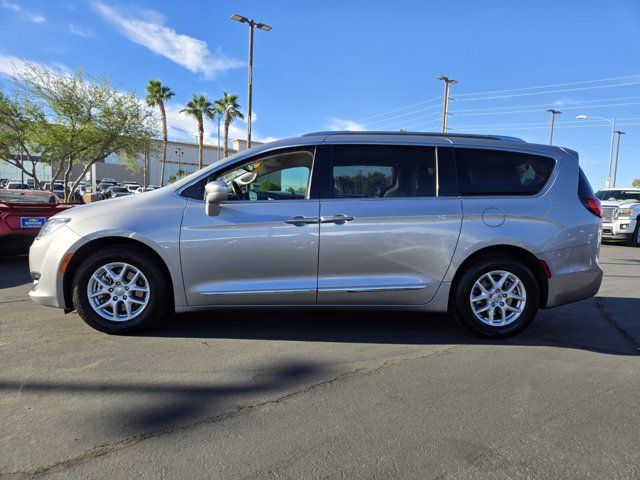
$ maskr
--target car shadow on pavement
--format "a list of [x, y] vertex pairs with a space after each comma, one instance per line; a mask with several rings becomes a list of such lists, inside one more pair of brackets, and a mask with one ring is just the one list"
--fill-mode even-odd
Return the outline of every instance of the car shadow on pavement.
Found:
[[28, 257], [25, 255], [15, 255], [9, 254], [5, 251], [0, 251], [0, 289], [13, 287], [26, 284], [31, 283], [32, 279], [29, 273], [28, 262]]
[[[218, 382], [165, 382], [139, 381], [127, 383], [102, 380], [90, 381], [16, 381], [0, 380], [0, 392], [9, 394], [18, 392], [22, 395], [48, 396], [53, 401], [68, 395], [74, 398], [112, 398], [100, 409], [100, 415], [91, 419], [91, 430], [130, 437], [141, 435], [145, 438], [170, 432], [183, 428], [216, 422], [258, 406], [276, 402], [300, 388], [322, 381], [321, 378], [330, 378], [330, 369], [317, 363], [297, 361], [261, 366], [246, 378], [239, 380], [226, 379]], [[126, 402], [118, 401], [118, 396]]]
[[640, 298], [597, 297], [585, 301], [548, 310], [541, 310], [532, 324], [525, 332], [507, 339], [487, 339], [476, 337], [463, 328], [450, 315], [383, 310], [220, 310], [176, 315], [162, 324], [137, 335], [160, 337], [290, 341], [420, 345], [435, 344], [475, 344], [544, 346], [580, 349], [602, 353], [625, 355], [640, 355], [640, 331], [634, 332], [636, 322], [631, 321], [640, 309]]

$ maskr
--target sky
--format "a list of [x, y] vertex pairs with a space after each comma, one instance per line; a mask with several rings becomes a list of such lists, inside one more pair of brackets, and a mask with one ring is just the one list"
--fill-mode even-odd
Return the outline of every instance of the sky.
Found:
[[[8, 88], [8, 75], [20, 69], [24, 61], [35, 62], [59, 70], [81, 69], [93, 77], [108, 77], [114, 86], [142, 97], [149, 78], [157, 78], [177, 92], [167, 106], [170, 139], [195, 141], [195, 121], [178, 112], [194, 93], [217, 98], [225, 91], [238, 94], [241, 106], [246, 109], [248, 26], [229, 20], [235, 12], [272, 26], [271, 32], [255, 31], [253, 138], [260, 141], [289, 137], [312, 131], [342, 129], [439, 131], [443, 84], [435, 78], [443, 74], [459, 81], [451, 89], [449, 128], [451, 132], [513, 135], [535, 143], [549, 143], [549, 107], [563, 112], [557, 116], [553, 143], [579, 151], [582, 166], [594, 188], [602, 187], [608, 171], [611, 133], [610, 119], [616, 117], [619, 129], [626, 133], [621, 138], [618, 185], [629, 185], [640, 173], [640, 0], [603, 1], [599, 0], [476, 1], [290, 0], [165, 0], [0, 0], [0, 84]], [[231, 138], [244, 137], [247, 124], [237, 121], [232, 125]], [[216, 143], [216, 124], [206, 123], [206, 142]], [[578, 114], [587, 114], [587, 120], [575, 120]]]

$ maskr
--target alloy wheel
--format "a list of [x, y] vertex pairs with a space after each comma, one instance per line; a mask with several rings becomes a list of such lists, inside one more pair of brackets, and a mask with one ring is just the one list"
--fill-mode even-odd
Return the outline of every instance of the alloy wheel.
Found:
[[110, 321], [121, 322], [132, 320], [142, 313], [149, 302], [151, 293], [149, 283], [142, 271], [130, 264], [122, 262], [113, 262], [100, 267], [91, 275], [87, 287], [87, 295], [91, 308], [100, 316]]
[[473, 285], [469, 298], [472, 311], [476, 318], [487, 325], [495, 327], [506, 326], [516, 321], [524, 312], [526, 305], [526, 291], [523, 283], [517, 276], [510, 272], [501, 270], [495, 270], [482, 275]]

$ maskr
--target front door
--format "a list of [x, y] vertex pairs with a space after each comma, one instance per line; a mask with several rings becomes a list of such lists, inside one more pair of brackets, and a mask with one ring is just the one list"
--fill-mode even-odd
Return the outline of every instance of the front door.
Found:
[[187, 300], [189, 306], [242, 305], [269, 305], [280, 304], [299, 305], [314, 304], [316, 299], [319, 225], [319, 200], [310, 198], [310, 182], [314, 156], [314, 148], [283, 151], [243, 161], [217, 174], [214, 178], [226, 182], [230, 190], [230, 199], [222, 205], [218, 216], [207, 216], [200, 193], [188, 201], [183, 218], [180, 243], [181, 261]]
[[380, 145], [334, 145], [332, 161], [328, 167], [323, 169], [323, 197], [321, 201], [321, 211], [318, 304], [418, 305], [428, 303], [434, 296], [452, 259], [460, 231], [462, 218], [461, 201], [451, 187], [452, 178], [443, 176], [453, 172], [452, 161], [450, 148], [440, 149], [440, 163], [436, 147]]

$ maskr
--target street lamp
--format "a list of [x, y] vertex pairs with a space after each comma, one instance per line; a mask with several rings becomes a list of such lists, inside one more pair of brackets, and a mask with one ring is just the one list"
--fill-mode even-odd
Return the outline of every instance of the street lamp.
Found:
[[605, 188], [610, 187], [612, 171], [613, 163], [613, 155], [615, 139], [615, 131], [616, 121], [615, 117], [610, 119], [603, 117], [596, 116], [590, 117], [586, 114], [576, 115], [576, 119], [581, 120], [585, 120], [591, 118], [607, 121], [611, 126], [610, 152], [610, 159], [608, 171], [608, 175], [605, 182]]
[[266, 24], [260, 23], [246, 17], [236, 14], [231, 17], [232, 20], [242, 23], [247, 23], [249, 26], [249, 53], [248, 76], [248, 108], [247, 112], [248, 117], [247, 120], [247, 149], [251, 148], [251, 127], [252, 105], [252, 81], [253, 59], [253, 48], [254, 28], [256, 27], [264, 31], [270, 31], [272, 28]]
[[553, 143], [554, 126], [555, 122], [555, 116], [562, 113], [561, 111], [556, 110], [552, 109], [548, 109], [547, 112], [551, 113], [550, 135], [550, 143], [548, 144], [552, 145]]
[[617, 174], [619, 155], [621, 136], [625, 134], [625, 132], [623, 131], [618, 130], [614, 132], [618, 135], [617, 143], [616, 152], [615, 164], [613, 172], [613, 188], [617, 187], [616, 186], [617, 178]]
[[447, 130], [447, 121], [449, 113], [448, 114], [449, 102], [449, 97], [450, 85], [458, 83], [456, 79], [451, 79], [445, 76], [437, 76], [436, 79], [444, 81], [445, 83], [443, 99], [443, 112], [442, 129], [442, 133], [445, 134]]

